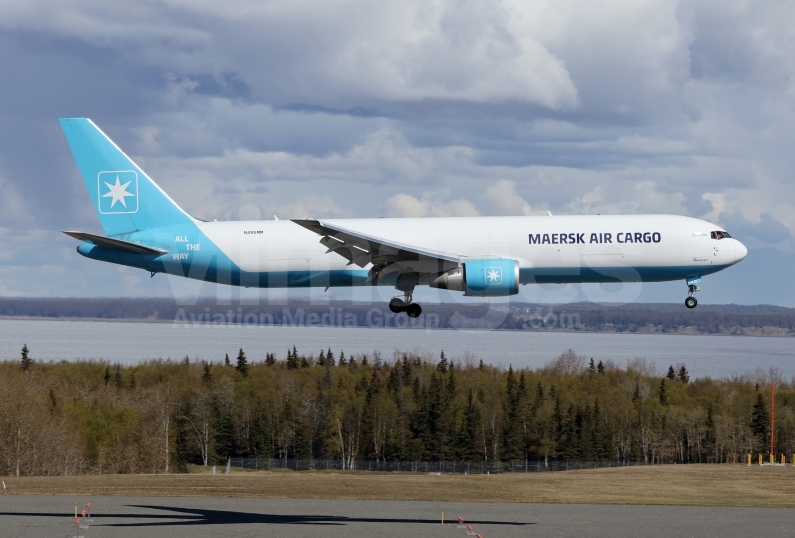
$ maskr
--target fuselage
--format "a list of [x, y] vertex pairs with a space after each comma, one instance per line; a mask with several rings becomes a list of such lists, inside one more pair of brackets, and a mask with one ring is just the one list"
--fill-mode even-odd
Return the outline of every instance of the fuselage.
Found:
[[717, 225], [698, 219], [669, 215], [619, 215], [364, 219], [207, 222], [192, 217], [179, 206], [88, 118], [63, 118], [59, 120], [106, 236], [76, 231], [64, 232], [82, 242], [77, 252], [89, 258], [206, 281], [249, 287], [284, 287], [388, 285], [403, 293], [404, 299], [390, 300], [390, 309], [416, 317], [422, 310], [411, 302], [416, 284], [457, 291], [469, 296], [496, 297], [515, 295], [520, 284], [541, 283], [635, 282], [685, 280], [690, 291], [685, 305], [693, 309], [701, 277], [721, 270], [745, 258], [746, 248]]
[[[743, 259], [748, 250], [734, 238], [715, 239], [715, 233], [723, 228], [703, 220], [673, 215], [586, 215], [582, 216], [561, 216], [341, 219], [324, 221], [355, 231], [433, 250], [457, 255], [463, 260], [506, 258], [518, 260], [520, 283], [644, 282], [678, 280], [715, 273]], [[318, 236], [289, 220], [205, 222], [196, 220], [193, 224], [163, 227], [116, 236], [123, 240], [158, 247], [169, 252], [160, 256], [151, 256], [114, 251], [88, 244], [81, 245], [77, 251], [91, 258], [225, 284], [259, 287], [306, 287], [311, 286], [392, 285], [395, 279], [383, 278], [367, 282], [368, 268], [348, 264], [348, 260], [327, 250], [318, 240]], [[421, 274], [433, 274], [437, 268], [420, 266], [411, 268]]]

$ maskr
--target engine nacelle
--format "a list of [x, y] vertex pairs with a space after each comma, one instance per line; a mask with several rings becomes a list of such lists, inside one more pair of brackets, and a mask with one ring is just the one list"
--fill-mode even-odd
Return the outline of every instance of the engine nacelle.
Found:
[[519, 261], [508, 259], [489, 259], [487, 260], [476, 260], [465, 262], [459, 267], [438, 276], [429, 282], [429, 287], [459, 291], [463, 291], [465, 295], [485, 297], [507, 296], [517, 294], [519, 285]]

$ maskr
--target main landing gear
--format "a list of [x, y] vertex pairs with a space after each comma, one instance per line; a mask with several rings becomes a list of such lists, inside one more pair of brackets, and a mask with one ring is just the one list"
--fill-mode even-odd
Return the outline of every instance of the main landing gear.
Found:
[[404, 312], [411, 318], [416, 318], [420, 316], [422, 312], [420, 305], [412, 302], [412, 293], [406, 293], [403, 300], [399, 297], [393, 297], [389, 303], [390, 310], [394, 313], [399, 313]]
[[396, 297], [392, 298], [389, 304], [390, 310], [394, 313], [399, 313], [404, 312], [411, 318], [416, 318], [420, 316], [422, 312], [420, 305], [412, 302], [412, 296], [414, 288], [419, 282], [419, 274], [412, 271], [408, 271], [399, 275], [396, 281], [395, 288], [404, 293], [404, 298]]
[[685, 301], [686, 308], [692, 309], [696, 307], [698, 303], [694, 295], [695, 292], [699, 291], [699, 287], [693, 284], [688, 285], [689, 291], [688, 296]]

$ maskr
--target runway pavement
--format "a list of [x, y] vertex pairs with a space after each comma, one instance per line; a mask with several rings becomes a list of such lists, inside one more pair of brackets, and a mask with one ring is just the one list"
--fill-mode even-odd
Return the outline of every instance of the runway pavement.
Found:
[[[535, 504], [447, 503], [392, 501], [243, 499], [138, 497], [84, 497], [17, 495], [0, 495], [0, 537], [31, 538], [77, 536], [73, 515], [75, 504], [81, 508], [91, 500], [94, 522], [80, 533], [87, 538], [136, 538], [165, 536], [169, 538], [257, 537], [422, 537], [465, 538], [465, 529], [457, 528], [455, 519], [461, 515], [483, 538], [500, 537], [673, 537], [782, 536], [795, 534], [795, 509]], [[441, 513], [444, 509], [446, 524], [441, 526]]]

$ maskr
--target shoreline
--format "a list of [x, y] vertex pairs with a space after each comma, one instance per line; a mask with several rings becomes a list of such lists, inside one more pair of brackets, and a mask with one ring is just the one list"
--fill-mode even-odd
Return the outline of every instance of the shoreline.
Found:
[[175, 328], [196, 329], [204, 328], [219, 329], [223, 328], [234, 329], [240, 328], [249, 330], [257, 328], [268, 329], [276, 328], [315, 329], [382, 329], [402, 331], [411, 330], [418, 330], [428, 332], [446, 331], [529, 333], [534, 334], [540, 333], [606, 335], [679, 336], [715, 336], [738, 337], [775, 338], [795, 338], [795, 332], [788, 334], [756, 334], [733, 331], [729, 332], [667, 331], [615, 331], [583, 329], [579, 330], [555, 328], [545, 329], [535, 329], [475, 328], [427, 327], [423, 326], [417, 327], [406, 326], [402, 327], [361, 325], [352, 326], [336, 325], [298, 325], [286, 323], [275, 324], [264, 324], [228, 323], [219, 324], [211, 322], [183, 322], [177, 323], [173, 320], [146, 318], [108, 318], [86, 317], [56, 316], [0, 316], [0, 321], [37, 321], [125, 323], [171, 325]]

